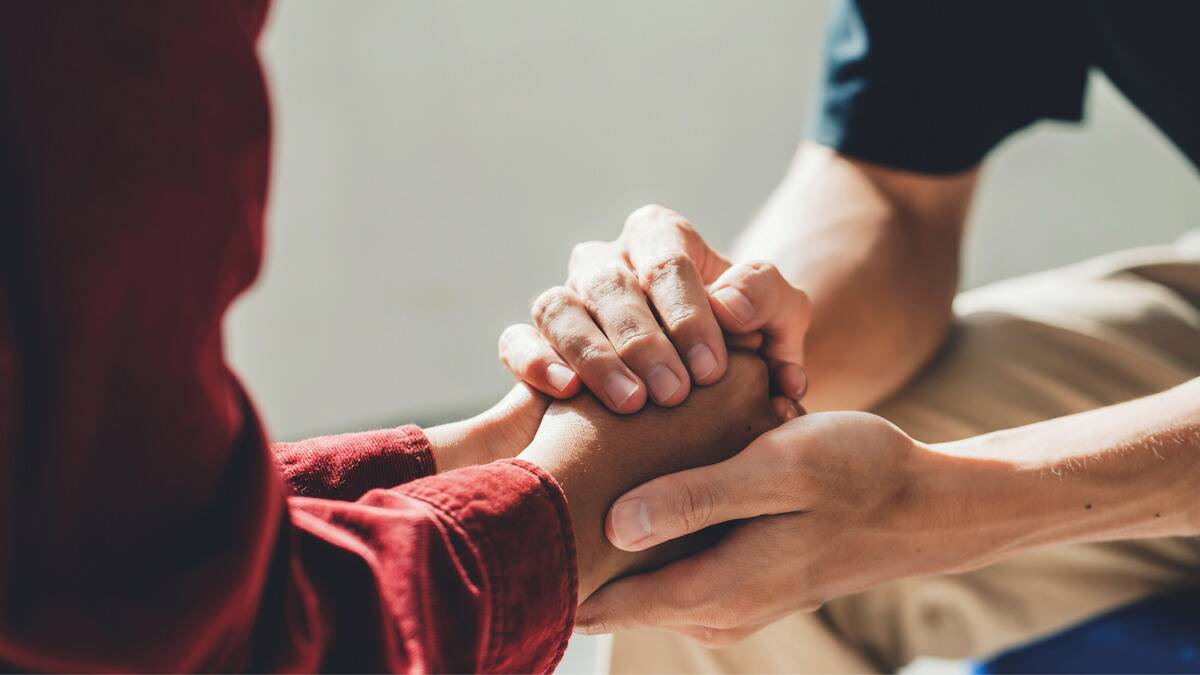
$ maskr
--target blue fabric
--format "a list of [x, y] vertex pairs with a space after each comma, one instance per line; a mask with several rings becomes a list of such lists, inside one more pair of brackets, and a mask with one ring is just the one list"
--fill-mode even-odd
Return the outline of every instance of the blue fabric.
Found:
[[826, 35], [824, 69], [812, 138], [845, 154], [882, 165], [933, 174], [956, 173], [978, 164], [991, 149], [1011, 134], [1044, 119], [1074, 121], [1082, 120], [1089, 69], [1100, 69], [1195, 165], [1200, 166], [1200, 87], [1196, 87], [1196, 67], [1200, 62], [1200, 2], [1140, 2], [1125, 0], [1061, 0], [1034, 2], [1003, 0], [837, 0]]
[[1077, 626], [1029, 645], [1014, 649], [977, 666], [977, 673], [1200, 673], [1200, 591], [1189, 591], [1150, 598], [1100, 616]]

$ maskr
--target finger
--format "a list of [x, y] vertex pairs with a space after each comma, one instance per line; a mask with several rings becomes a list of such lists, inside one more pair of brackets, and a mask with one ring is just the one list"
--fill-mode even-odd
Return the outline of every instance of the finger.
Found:
[[776, 396], [771, 399], [772, 408], [779, 422], [782, 423], [792, 420], [801, 415], [801, 409], [795, 401], [785, 396]]
[[554, 287], [543, 293], [534, 303], [532, 312], [535, 323], [540, 333], [566, 361], [572, 370], [579, 375], [583, 382], [609, 409], [619, 413], [633, 413], [645, 406], [647, 396], [644, 384], [622, 361], [607, 338], [600, 330], [578, 296], [565, 287]]
[[771, 364], [771, 378], [773, 388], [780, 393], [789, 396], [797, 401], [802, 399], [808, 388], [809, 383], [806, 370], [802, 367], [793, 363], [789, 363], [770, 359], [775, 362]]
[[633, 271], [615, 244], [591, 242], [576, 246], [572, 253], [567, 285], [578, 295], [623, 362], [648, 385], [650, 394], [658, 405], [672, 406], [682, 402], [688, 396], [690, 378], [673, 345], [649, 307]]
[[740, 349], [750, 351], [758, 351], [761, 347], [764, 339], [762, 333], [758, 331], [741, 335], [726, 334], [725, 338], [728, 349]]
[[782, 612], [774, 604], [775, 597], [761, 599], [762, 580], [751, 579], [746, 568], [756, 564], [747, 558], [747, 551], [761, 551], [778, 533], [739, 527], [733, 529], [714, 546], [650, 572], [623, 578], [605, 585], [579, 606], [576, 616], [577, 631], [585, 633], [607, 633], [645, 627], [673, 627], [700, 626], [724, 630], [753, 625]]
[[557, 398], [569, 398], [578, 393], [581, 386], [581, 380], [546, 340], [530, 324], [516, 324], [506, 328], [500, 337], [498, 349], [501, 361], [515, 377], [547, 395]]
[[696, 609], [701, 601], [696, 591], [713, 582], [704, 576], [708, 570], [706, 550], [697, 555], [674, 562], [654, 571], [627, 577], [606, 584], [579, 606], [576, 613], [575, 632], [586, 634], [612, 633], [642, 627], [678, 626], [694, 624]]
[[677, 213], [663, 207], [651, 206], [636, 210], [627, 221], [621, 240], [630, 264], [635, 271], [639, 282], [676, 350], [684, 359], [694, 381], [699, 384], [710, 384], [719, 380], [727, 368], [727, 353], [722, 333], [708, 300], [705, 283], [719, 276], [730, 264], [706, 245], [689, 223]]
[[787, 505], [778, 502], [776, 491], [762, 488], [777, 481], [779, 467], [769, 465], [755, 449], [762, 444], [774, 442], [761, 437], [736, 456], [719, 463], [670, 474], [654, 479], [622, 495], [608, 511], [605, 524], [606, 536], [615, 547], [629, 551], [638, 551], [718, 523], [788, 510]]
[[517, 382], [500, 401], [483, 413], [485, 417], [502, 419], [513, 417], [532, 418], [539, 421], [549, 406], [550, 400], [523, 382]]
[[498, 403], [477, 417], [481, 428], [488, 430], [485, 436], [491, 447], [493, 457], [512, 457], [531, 443], [552, 400], [525, 382], [518, 382]]
[[808, 382], [802, 372], [804, 339], [810, 319], [810, 303], [807, 295], [789, 284], [771, 263], [755, 262], [736, 265], [725, 272], [710, 287], [709, 293], [714, 314], [723, 329], [736, 335], [759, 330], [764, 334], [762, 353], [770, 359], [792, 365], [796, 368], [773, 372], [785, 378], [775, 383], [783, 394], [798, 400], [803, 394]]

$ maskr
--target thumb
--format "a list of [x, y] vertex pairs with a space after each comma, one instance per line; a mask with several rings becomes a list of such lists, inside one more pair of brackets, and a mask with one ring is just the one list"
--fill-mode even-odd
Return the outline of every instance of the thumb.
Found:
[[732, 266], [710, 285], [710, 303], [718, 322], [725, 331], [738, 335], [760, 330], [764, 337], [762, 352], [773, 364], [773, 374], [781, 393], [796, 400], [802, 397], [807, 381], [801, 368], [804, 362], [804, 340], [810, 320], [811, 308], [807, 295], [787, 282], [774, 265], [766, 262], [753, 262]]
[[488, 456], [493, 459], [514, 457], [532, 442], [551, 400], [523, 382], [518, 382], [501, 401], [472, 420], [481, 430]]
[[769, 500], [769, 492], [746, 488], [761, 482], [760, 472], [763, 468], [751, 452], [745, 451], [720, 463], [666, 475], [650, 481], [626, 493], [618, 499], [608, 511], [605, 527], [607, 537], [615, 547], [628, 551], [639, 551], [722, 522], [776, 512]]

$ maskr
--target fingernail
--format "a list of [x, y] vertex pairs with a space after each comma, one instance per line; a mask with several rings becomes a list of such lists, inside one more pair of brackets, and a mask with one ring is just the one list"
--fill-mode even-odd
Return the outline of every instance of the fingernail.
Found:
[[785, 421], [789, 421], [800, 416], [800, 411], [796, 403], [790, 400], [786, 402], [786, 410]]
[[799, 367], [799, 378], [794, 396], [796, 400], [802, 399], [805, 394], [806, 394], [809, 384], [807, 372], [803, 367]]
[[740, 291], [732, 287], [724, 287], [713, 292], [713, 296], [742, 323], [749, 323], [754, 317], [754, 307], [747, 297]]
[[696, 345], [688, 352], [687, 357], [688, 365], [693, 377], [698, 380], [706, 377], [712, 373], [717, 367], [717, 361], [713, 352], [706, 344], [701, 343]]
[[573, 380], [575, 375], [573, 371], [561, 364], [557, 363], [552, 363], [547, 366], [546, 373], [547, 379], [549, 383], [557, 392], [564, 392]]
[[638, 385], [630, 378], [620, 373], [613, 373], [607, 379], [604, 387], [606, 393], [610, 400], [616, 407], [620, 407], [630, 399], [638, 390]]
[[651, 524], [645, 507], [644, 500], [640, 498], [633, 498], [616, 503], [611, 510], [611, 525], [616, 544], [620, 546], [628, 546], [633, 545], [651, 535], [652, 531]]
[[650, 371], [648, 378], [648, 383], [656, 401], [662, 402], [668, 399], [677, 392], [682, 383], [676, 374], [667, 366], [659, 364]]

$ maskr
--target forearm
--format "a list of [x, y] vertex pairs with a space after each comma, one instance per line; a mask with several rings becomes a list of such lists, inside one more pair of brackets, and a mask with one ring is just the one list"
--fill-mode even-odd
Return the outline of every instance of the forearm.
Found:
[[923, 460], [941, 469], [916, 472], [927, 477], [920, 493], [943, 507], [932, 523], [948, 524], [947, 539], [960, 542], [962, 568], [974, 568], [1034, 547], [1059, 543], [1200, 535], [1200, 378], [1165, 392], [1114, 406], [951, 443], [935, 445]]
[[787, 177], [734, 249], [737, 260], [767, 260], [773, 262], [790, 282], [808, 293], [813, 303], [811, 326], [806, 341], [806, 366], [812, 385], [804, 403], [812, 410], [869, 407], [898, 388], [929, 358], [943, 337], [950, 320], [950, 305], [957, 286], [959, 240], [975, 172], [949, 178], [920, 177], [854, 162], [822, 146], [804, 145]]

